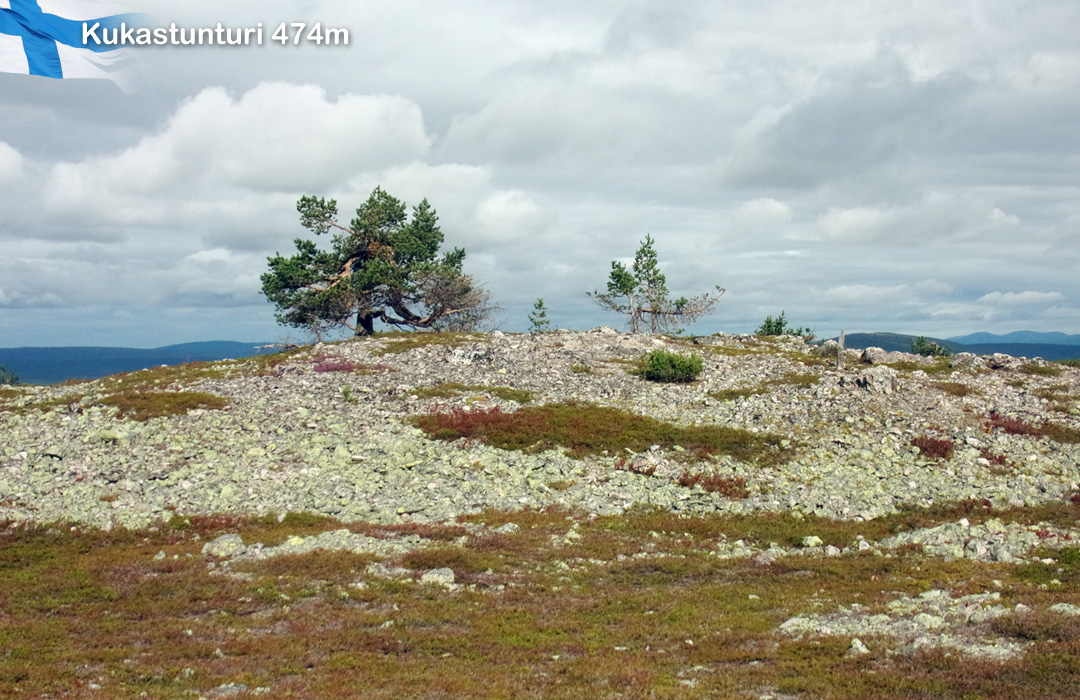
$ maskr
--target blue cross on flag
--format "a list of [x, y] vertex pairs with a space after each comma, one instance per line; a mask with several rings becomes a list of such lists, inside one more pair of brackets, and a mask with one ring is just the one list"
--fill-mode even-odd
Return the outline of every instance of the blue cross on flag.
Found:
[[0, 71], [58, 78], [102, 78], [112, 80], [127, 92], [130, 88], [124, 71], [132, 63], [126, 52], [111, 46], [99, 45], [92, 41], [83, 44], [83, 22], [100, 22], [102, 28], [115, 28], [125, 21], [129, 26], [139, 19], [139, 15], [115, 14], [115, 8], [100, 0], [0, 0]]

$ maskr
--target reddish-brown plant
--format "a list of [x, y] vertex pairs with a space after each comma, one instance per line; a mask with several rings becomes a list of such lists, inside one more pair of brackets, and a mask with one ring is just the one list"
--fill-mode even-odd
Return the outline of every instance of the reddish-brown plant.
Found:
[[930, 459], [948, 460], [952, 458], [955, 448], [954, 443], [950, 440], [935, 438], [927, 436], [920, 436], [912, 439], [911, 444], [920, 450], [921, 454]]
[[710, 475], [698, 473], [693, 473], [685, 469], [679, 477], [678, 482], [682, 487], [691, 488], [699, 486], [708, 493], [718, 493], [728, 498], [735, 499], [743, 499], [749, 496], [749, 491], [746, 486], [746, 479], [742, 477], [726, 477], [718, 475]]

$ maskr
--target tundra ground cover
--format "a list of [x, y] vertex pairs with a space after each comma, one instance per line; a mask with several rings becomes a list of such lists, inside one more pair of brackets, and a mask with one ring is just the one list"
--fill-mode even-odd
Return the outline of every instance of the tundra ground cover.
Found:
[[[308, 516], [248, 518], [213, 516], [178, 518], [158, 529], [105, 531], [67, 525], [0, 525], [0, 696], [111, 698], [206, 696], [301, 698], [418, 697], [742, 697], [773, 693], [794, 697], [865, 698], [1019, 698], [1076, 696], [1080, 689], [1080, 619], [1042, 613], [1056, 603], [1080, 603], [1080, 548], [1050, 551], [1054, 564], [1009, 565], [929, 558], [913, 548], [886, 556], [858, 552], [837, 557], [789, 556], [764, 565], [748, 557], [716, 557], [719, 541], [797, 543], [810, 534], [837, 545], [941, 522], [966, 512], [973, 520], [992, 515], [977, 504], [961, 503], [859, 523], [777, 514], [688, 518], [643, 507], [619, 516], [596, 517], [565, 510], [488, 511], [443, 524], [369, 525]], [[864, 639], [870, 653], [852, 657], [847, 637], [786, 638], [775, 631], [788, 617], [856, 605], [883, 610], [888, 600], [944, 588], [955, 596], [997, 590], [1009, 607], [1023, 602], [1039, 614], [1003, 616], [993, 623], [994, 633], [1033, 644], [1023, 656], [1003, 661], [978, 660], [945, 651], [892, 655], [887, 639]], [[408, 552], [384, 556], [327, 551], [226, 564], [201, 553], [204, 543], [225, 532], [268, 544], [343, 527], [373, 537], [419, 536], [420, 546]], [[1024, 521], [1047, 517], [1076, 525], [1080, 504], [1068, 502], [993, 513], [994, 517]], [[449, 586], [419, 581], [426, 570], [451, 568], [455, 582]]]

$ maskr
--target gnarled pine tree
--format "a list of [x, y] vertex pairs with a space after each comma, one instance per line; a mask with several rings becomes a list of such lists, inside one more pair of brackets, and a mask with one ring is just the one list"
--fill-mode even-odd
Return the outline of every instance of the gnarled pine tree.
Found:
[[435, 211], [424, 198], [408, 217], [405, 204], [377, 187], [347, 227], [337, 223], [337, 201], [309, 196], [302, 197], [297, 205], [302, 225], [318, 236], [335, 229], [330, 251], [320, 250], [312, 240], [296, 239], [297, 253], [287, 258], [278, 254], [268, 259], [270, 270], [262, 276], [262, 291], [277, 308], [276, 317], [280, 323], [313, 331], [316, 335], [345, 326], [358, 335], [371, 335], [376, 320], [391, 326], [434, 329], [475, 326], [489, 315], [488, 294], [461, 271], [466, 252], [459, 247], [438, 257], [443, 238]]

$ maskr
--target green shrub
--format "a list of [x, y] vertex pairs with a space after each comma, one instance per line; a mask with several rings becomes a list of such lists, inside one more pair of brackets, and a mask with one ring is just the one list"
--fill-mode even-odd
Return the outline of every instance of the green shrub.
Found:
[[796, 328], [788, 326], [784, 311], [775, 319], [770, 314], [765, 320], [755, 331], [755, 335], [762, 336], [772, 336], [787, 335], [802, 336], [808, 341], [813, 339], [813, 331], [808, 328]]
[[923, 335], [912, 341], [911, 350], [912, 353], [928, 357], [946, 357], [951, 355], [951, 351], [935, 342], [929, 341]]
[[19, 377], [11, 370], [0, 366], [0, 385], [9, 385], [13, 386], [19, 384]]
[[695, 355], [689, 357], [663, 350], [656, 350], [649, 354], [641, 374], [646, 380], [669, 383], [682, 383], [694, 381], [703, 370], [703, 364], [701, 358]]

